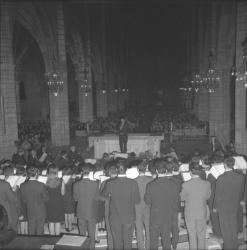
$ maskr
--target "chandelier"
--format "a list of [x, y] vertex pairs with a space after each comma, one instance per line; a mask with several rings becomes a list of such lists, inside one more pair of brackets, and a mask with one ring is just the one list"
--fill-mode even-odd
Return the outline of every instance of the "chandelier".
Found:
[[46, 73], [46, 79], [49, 90], [54, 96], [58, 96], [58, 95], [63, 89], [64, 83], [62, 75], [58, 72], [54, 72], [56, 71], [52, 72]]
[[91, 93], [92, 87], [88, 80], [89, 68], [87, 64], [86, 65], [83, 71], [80, 72], [80, 91], [87, 97], [89, 93], [90, 91]]
[[203, 79], [200, 75], [199, 73], [194, 73], [194, 75], [193, 73], [190, 81], [192, 89], [196, 90], [194, 91], [197, 92], [202, 88], [203, 88]]
[[191, 83], [187, 77], [183, 77], [181, 81], [182, 83], [180, 88], [179, 89], [179, 90], [187, 92], [188, 90], [188, 92], [192, 91], [192, 87]]
[[213, 93], [215, 92], [218, 87], [219, 89], [220, 82], [220, 78], [219, 74], [216, 70], [215, 68], [209, 68], [204, 77], [203, 78], [203, 88], [208, 90], [209, 93]]
[[247, 57], [245, 54], [243, 57], [243, 62], [241, 66], [240, 65], [240, 70], [236, 72], [236, 81], [238, 82], [242, 82], [244, 83], [244, 87], [247, 88]]
[[202, 88], [207, 90], [210, 93], [214, 93], [216, 90], [220, 85], [220, 77], [219, 73], [216, 69], [215, 64], [216, 66], [216, 60], [215, 53], [213, 48], [211, 48], [211, 49], [208, 56], [209, 65], [208, 69], [205, 74], [202, 78], [203, 82], [203, 84]]
[[63, 89], [64, 85], [63, 75], [60, 72], [59, 68], [59, 64], [55, 56], [56, 55], [53, 55], [52, 66], [52, 71], [45, 74], [45, 76], [49, 91], [56, 97]]

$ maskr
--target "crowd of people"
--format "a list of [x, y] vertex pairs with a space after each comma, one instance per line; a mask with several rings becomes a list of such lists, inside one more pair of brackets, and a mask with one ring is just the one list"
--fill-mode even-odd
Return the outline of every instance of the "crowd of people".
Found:
[[[26, 161], [24, 149], [18, 148], [18, 153], [13, 155], [13, 160], [6, 160], [1, 162], [0, 199], [0, 203], [6, 210], [8, 214], [8, 228], [23, 234], [40, 235], [44, 234], [44, 226], [47, 222], [50, 235], [59, 235], [61, 231], [61, 223], [65, 222], [65, 227], [68, 232], [73, 229], [73, 222], [76, 217], [79, 235], [88, 235], [90, 239], [90, 248], [94, 250], [97, 237], [97, 224], [104, 222], [107, 233], [108, 249], [131, 249], [134, 229], [136, 234], [138, 249], [158, 249], [159, 237], [161, 237], [163, 249], [177, 249], [180, 227], [184, 225], [188, 232], [190, 249], [206, 249], [206, 225], [211, 225], [214, 235], [223, 238], [224, 249], [238, 249], [238, 232], [243, 230], [243, 216], [242, 205], [246, 204], [247, 191], [246, 176], [246, 169], [240, 170], [234, 170], [236, 152], [232, 150], [226, 155], [222, 152], [215, 152], [213, 156], [206, 159], [200, 155], [198, 151], [192, 155], [189, 165], [190, 180], [186, 180], [181, 169], [181, 164], [174, 150], [160, 158], [154, 157], [150, 159], [133, 155], [127, 159], [116, 158], [112, 159], [106, 152], [101, 159], [94, 162], [83, 159], [73, 144], [68, 151], [63, 151], [55, 158], [49, 158], [49, 154], [43, 145], [39, 158], [33, 157], [34, 161]], [[224, 164], [224, 173], [217, 178], [209, 171], [215, 163]], [[13, 175], [19, 175], [26, 176], [25, 181], [19, 185], [15, 184], [11, 186], [7, 178]], [[132, 178], [126, 174], [128, 169], [138, 169], [138, 175]], [[104, 178], [91, 178], [99, 171]], [[185, 218], [185, 225], [183, 224], [181, 218]], [[67, 180], [64, 176], [70, 176]]]
[[87, 130], [87, 126], [90, 131], [96, 131], [102, 133], [114, 133], [117, 128], [120, 116], [125, 117], [129, 122], [129, 133], [169, 133], [171, 129], [171, 125], [173, 130], [180, 129], [194, 128], [207, 129], [207, 125], [205, 122], [199, 121], [197, 117], [191, 113], [185, 112], [158, 111], [154, 112], [147, 107], [139, 108], [141, 107], [132, 107], [127, 109], [125, 109], [120, 112], [116, 112], [112, 113], [107, 117], [97, 117], [91, 122], [87, 124], [74, 121], [71, 126], [73, 130]]

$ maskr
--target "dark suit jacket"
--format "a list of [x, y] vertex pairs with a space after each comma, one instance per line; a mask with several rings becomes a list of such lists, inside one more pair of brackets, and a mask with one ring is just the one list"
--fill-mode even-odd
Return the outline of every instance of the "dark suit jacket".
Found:
[[97, 217], [98, 208], [99, 188], [98, 182], [87, 179], [85, 178], [81, 180], [74, 183], [73, 190], [73, 194], [74, 200], [78, 202], [77, 205], [76, 213], [78, 218], [88, 220], [92, 219], [96, 219]]
[[120, 121], [119, 128], [119, 135], [127, 135], [128, 134], [129, 126], [128, 122], [126, 119], [122, 128], [121, 127], [121, 123]]
[[158, 177], [158, 178], [149, 183], [148, 183], [145, 194], [144, 199], [146, 203], [151, 205], [150, 214], [150, 223], [157, 225], [165, 225], [170, 226], [174, 217], [178, 215], [180, 197], [179, 196], [179, 190], [176, 183], [172, 180], [167, 177]]
[[102, 192], [102, 196], [106, 197], [110, 197], [110, 214], [109, 219], [116, 223], [127, 224], [135, 222], [135, 205], [140, 202], [140, 198], [138, 186], [136, 181], [125, 177], [117, 177], [106, 182], [104, 188]]
[[46, 218], [46, 204], [45, 204], [48, 200], [49, 199], [46, 188], [44, 184], [35, 180], [30, 180], [25, 182], [20, 186], [21, 198], [22, 202], [26, 205], [27, 211], [27, 216], [28, 220], [31, 220], [37, 218], [42, 219]]
[[187, 219], [205, 219], [207, 215], [207, 201], [210, 197], [211, 193], [211, 187], [210, 182], [203, 180], [198, 177], [197, 178], [193, 178], [192, 180], [186, 182], [182, 184], [181, 200], [186, 202], [185, 203], [185, 215]]
[[55, 164], [57, 168], [58, 166], [59, 170], [63, 170], [62, 169], [67, 167], [71, 167], [73, 163], [68, 159], [64, 159], [64, 158], [60, 156], [60, 157], [55, 160]]
[[4, 180], [0, 180], [0, 203], [6, 210], [8, 214], [9, 221], [9, 225], [12, 229], [17, 230], [17, 228], [12, 228], [17, 226], [19, 212], [20, 210], [20, 204], [19, 204], [17, 196], [12, 189], [9, 183]]
[[243, 197], [244, 191], [244, 176], [241, 174], [237, 173], [233, 171], [227, 171], [218, 177], [216, 184], [216, 188], [214, 200], [214, 208], [216, 208], [219, 212], [226, 213], [237, 213], [239, 208], [239, 205]]

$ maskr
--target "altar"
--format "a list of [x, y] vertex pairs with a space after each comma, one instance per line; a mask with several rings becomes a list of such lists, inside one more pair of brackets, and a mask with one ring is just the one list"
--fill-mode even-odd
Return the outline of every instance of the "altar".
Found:
[[[148, 150], [154, 155], [160, 156], [160, 146], [161, 142], [164, 138], [164, 137], [160, 135], [140, 134], [129, 134], [128, 137], [127, 151], [128, 153], [133, 152], [135, 152], [137, 156], [139, 153], [144, 152]], [[119, 142], [119, 138], [118, 135], [112, 134], [104, 134], [106, 135], [98, 136], [90, 136], [88, 137], [89, 147], [95, 146], [94, 147], [94, 157], [97, 159], [102, 158], [104, 152], [105, 153], [110, 153], [114, 151], [116, 151], [120, 152]]]

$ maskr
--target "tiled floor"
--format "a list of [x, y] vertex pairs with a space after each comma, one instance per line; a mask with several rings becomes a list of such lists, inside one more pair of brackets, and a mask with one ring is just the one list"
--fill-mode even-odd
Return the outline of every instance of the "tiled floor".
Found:
[[[218, 249], [222, 249], [222, 239], [217, 238], [212, 235], [212, 232], [210, 227], [208, 227], [207, 230], [208, 237], [207, 238], [207, 249], [215, 250]], [[184, 250], [189, 249], [187, 234], [187, 233], [186, 229], [181, 228], [180, 231], [180, 242], [178, 245], [177, 249], [180, 250]], [[98, 234], [98, 238], [101, 242], [96, 244], [96, 249], [104, 250], [107, 249], [106, 232], [101, 230]], [[244, 240], [245, 242], [247, 238], [246, 230], [245, 226], [244, 228], [244, 232], [239, 234], [239, 241], [240, 243], [239, 250], [246, 250], [247, 246], [246, 241], [244, 244]], [[70, 234], [78, 234], [78, 230], [76, 225], [74, 225], [74, 229], [70, 232]], [[133, 242], [133, 248], [137, 247], [136, 243], [136, 239], [134, 237]], [[65, 231], [64, 226], [63, 224], [62, 227], [62, 233], [69, 234]], [[48, 234], [49, 232], [47, 226], [45, 228], [45, 233]], [[244, 218], [244, 225], [246, 226], [246, 216]], [[160, 249], [162, 249], [161, 244], [159, 248]]]

